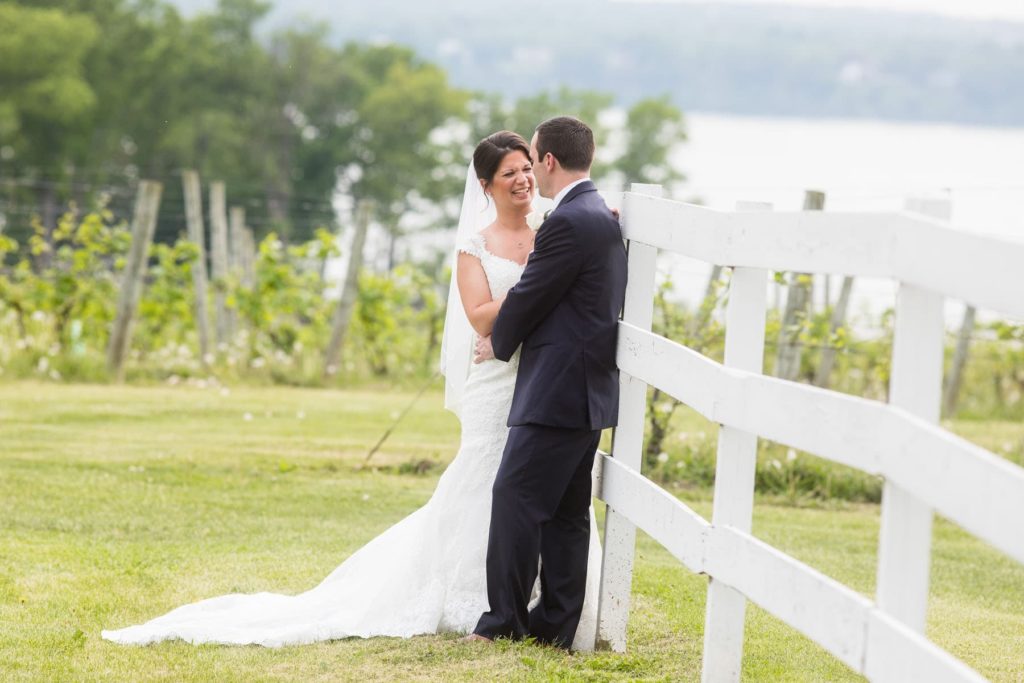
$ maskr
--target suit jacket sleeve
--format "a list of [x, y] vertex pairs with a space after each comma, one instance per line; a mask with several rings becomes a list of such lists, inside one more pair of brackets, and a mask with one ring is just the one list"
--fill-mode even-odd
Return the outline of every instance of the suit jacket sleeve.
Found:
[[557, 305], [580, 271], [583, 256], [577, 242], [577, 236], [571, 224], [563, 218], [552, 216], [538, 231], [533, 252], [519, 282], [509, 290], [496, 319], [492, 333], [492, 346], [495, 357], [507, 362], [525, 338]]

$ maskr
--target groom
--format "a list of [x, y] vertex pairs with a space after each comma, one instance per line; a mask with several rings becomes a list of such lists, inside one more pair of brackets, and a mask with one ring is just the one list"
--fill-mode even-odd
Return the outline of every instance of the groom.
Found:
[[[533, 169], [541, 196], [554, 199], [555, 207], [537, 232], [534, 249], [520, 281], [508, 293], [492, 330], [493, 356], [506, 362], [522, 344], [520, 363], [508, 424], [510, 432], [494, 485], [487, 557], [487, 587], [490, 610], [482, 615], [470, 639], [535, 637], [538, 641], [570, 648], [582, 613], [586, 582], [590, 529], [591, 469], [602, 429], [616, 425], [618, 401], [618, 374], [616, 364], [617, 321], [623, 304], [626, 279], [626, 256], [619, 225], [588, 177], [595, 150], [592, 129], [573, 117], [556, 117], [539, 125], [530, 144]], [[531, 612], [528, 607], [540, 557], [541, 600]]]

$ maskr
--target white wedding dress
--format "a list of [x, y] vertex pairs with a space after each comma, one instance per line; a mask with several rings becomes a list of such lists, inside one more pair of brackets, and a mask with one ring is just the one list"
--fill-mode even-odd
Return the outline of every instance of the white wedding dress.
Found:
[[[104, 639], [124, 644], [145, 644], [177, 638], [192, 643], [253, 644], [275, 647], [342, 638], [383, 636], [404, 637], [449, 631], [468, 633], [487, 609], [485, 562], [491, 504], [491, 488], [501, 459], [508, 431], [506, 426], [518, 367], [518, 353], [507, 363], [491, 359], [471, 368], [460, 400], [462, 428], [460, 450], [439, 480], [430, 501], [358, 550], [313, 589], [295, 596], [266, 593], [225, 595], [186, 605], [141, 625], [101, 632]], [[585, 605], [572, 648], [579, 650], [593, 650], [596, 634], [597, 597], [601, 558], [600, 543], [591, 509], [591, 537]], [[488, 253], [482, 236], [477, 233], [457, 247], [480, 258], [489, 283], [492, 297], [499, 298], [522, 276], [523, 265]]]

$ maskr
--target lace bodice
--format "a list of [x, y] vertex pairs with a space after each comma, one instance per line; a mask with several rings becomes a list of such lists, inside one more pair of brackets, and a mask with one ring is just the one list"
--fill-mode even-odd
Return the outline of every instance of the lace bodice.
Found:
[[488, 280], [491, 295], [493, 300], [503, 297], [512, 286], [516, 284], [522, 275], [525, 266], [514, 261], [494, 254], [487, 249], [485, 237], [480, 232], [465, 241], [457, 245], [458, 251], [470, 254], [477, 257], [481, 262]]

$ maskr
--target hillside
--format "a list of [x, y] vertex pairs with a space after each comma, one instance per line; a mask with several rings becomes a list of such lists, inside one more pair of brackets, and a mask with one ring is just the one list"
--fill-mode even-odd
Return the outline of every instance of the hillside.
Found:
[[[295, 22], [324, 21], [337, 40], [392, 41], [412, 45], [424, 57], [444, 65], [457, 85], [516, 96], [566, 84], [574, 88], [614, 91], [622, 104], [653, 94], [669, 93], [686, 110], [798, 117], [833, 117], [941, 121], [995, 125], [1024, 126], [1024, 25], [1006, 22], [975, 22], [934, 16], [860, 10], [700, 4], [525, 0], [509, 7], [469, 0], [423, 3], [400, 0], [352, 1], [292, 0], [278, 3], [264, 28], [267, 32]], [[176, 0], [187, 13], [213, 5], [212, 0]]]

